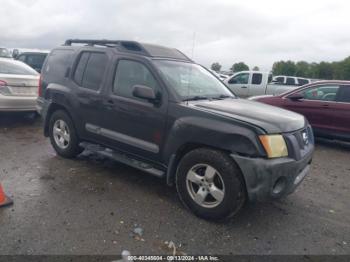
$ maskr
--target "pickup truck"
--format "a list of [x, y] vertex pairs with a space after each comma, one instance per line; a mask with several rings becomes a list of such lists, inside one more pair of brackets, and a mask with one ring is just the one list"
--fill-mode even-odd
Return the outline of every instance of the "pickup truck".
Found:
[[215, 76], [205, 68], [195, 63], [181, 52], [175, 49], [130, 41], [102, 40], [66, 40], [66, 44], [51, 51], [44, 63], [39, 88], [38, 111], [43, 118], [43, 130], [58, 155], [71, 159], [86, 149], [110, 158], [164, 179], [168, 185], [175, 185], [181, 201], [198, 216], [208, 219], [219, 219], [235, 215], [247, 201], [259, 201], [276, 199], [291, 194], [309, 172], [314, 148], [313, 134], [310, 125], [302, 115], [265, 104], [238, 98]]
[[263, 95], [278, 95], [287, 91], [290, 91], [298, 87], [298, 85], [288, 85], [283, 83], [273, 82], [273, 78], [272, 74], [268, 72], [250, 71], [242, 71], [236, 73], [229, 78], [223, 81], [229, 88], [232, 91], [238, 96], [243, 98], [247, 97]]

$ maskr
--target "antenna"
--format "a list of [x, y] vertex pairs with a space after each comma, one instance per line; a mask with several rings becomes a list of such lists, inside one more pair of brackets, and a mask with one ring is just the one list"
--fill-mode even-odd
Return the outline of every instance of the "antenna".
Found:
[[194, 30], [193, 36], [192, 51], [191, 57], [192, 61], [194, 59], [194, 55], [195, 43], [196, 37], [196, 33]]

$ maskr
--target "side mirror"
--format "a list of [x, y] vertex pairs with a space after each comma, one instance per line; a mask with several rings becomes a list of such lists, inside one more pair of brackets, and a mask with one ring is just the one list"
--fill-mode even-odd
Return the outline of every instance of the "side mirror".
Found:
[[287, 98], [293, 101], [297, 101], [303, 99], [304, 97], [303, 95], [298, 93], [293, 93], [295, 94], [292, 94], [289, 96]]
[[153, 89], [150, 87], [142, 85], [134, 85], [133, 88], [133, 93], [132, 91], [133, 96], [137, 97], [138, 98], [145, 99], [149, 101], [154, 103], [155, 102], [158, 100], [156, 95]]
[[233, 78], [232, 78], [227, 82], [230, 84], [237, 84], [237, 80]]

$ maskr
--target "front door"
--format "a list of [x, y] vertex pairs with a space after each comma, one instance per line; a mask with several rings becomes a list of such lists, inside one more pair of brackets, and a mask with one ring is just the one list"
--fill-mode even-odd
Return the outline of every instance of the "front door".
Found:
[[[119, 58], [116, 64], [116, 69], [112, 72], [110, 87], [104, 105], [104, 118], [101, 126], [104, 131], [102, 133], [107, 142], [117, 148], [123, 151], [141, 156], [149, 160], [156, 161], [160, 160], [160, 152], [162, 143], [164, 139], [164, 134], [167, 112], [167, 95], [164, 89], [162, 89], [155, 73], [147, 62], [141, 60], [124, 58]], [[133, 95], [133, 86], [140, 85], [151, 87], [160, 99], [157, 103], [138, 98]]]
[[333, 130], [332, 121], [332, 117], [334, 113], [334, 109], [332, 105], [336, 98], [339, 87], [338, 85], [321, 85], [310, 87], [299, 92], [303, 97], [303, 99], [297, 100], [292, 100], [287, 98], [284, 104], [284, 107], [289, 110], [297, 112], [305, 116], [308, 120], [312, 127], [319, 131], [324, 131], [328, 132]]
[[243, 72], [235, 75], [227, 81], [227, 84], [231, 91], [235, 92], [233, 93], [240, 97], [248, 97], [249, 93], [249, 80], [250, 74], [246, 72]]

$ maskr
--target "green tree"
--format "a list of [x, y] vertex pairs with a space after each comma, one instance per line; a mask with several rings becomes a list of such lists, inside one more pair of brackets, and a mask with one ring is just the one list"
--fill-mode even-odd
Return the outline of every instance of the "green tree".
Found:
[[310, 69], [311, 69], [310, 64], [305, 61], [298, 61], [295, 65], [296, 68], [295, 75], [299, 77], [312, 77]]
[[244, 62], [241, 62], [233, 64], [231, 68], [230, 68], [233, 72], [237, 72], [249, 70], [249, 68]]
[[294, 76], [296, 72], [296, 66], [294, 62], [289, 60], [287, 61], [279, 61], [274, 63], [273, 66], [272, 71], [274, 75], [283, 75]]
[[260, 71], [260, 68], [258, 66], [254, 66], [252, 70], [255, 71]]
[[220, 71], [222, 66], [217, 62], [215, 62], [211, 65], [211, 69], [214, 71], [219, 72]]

